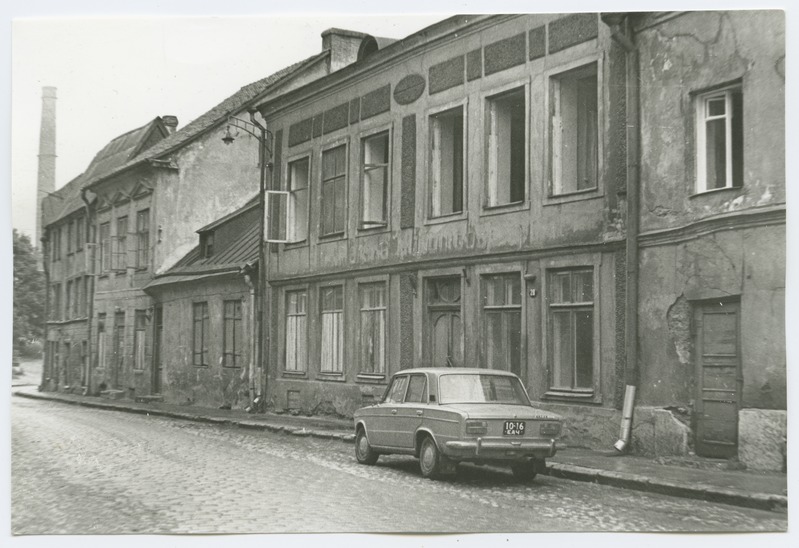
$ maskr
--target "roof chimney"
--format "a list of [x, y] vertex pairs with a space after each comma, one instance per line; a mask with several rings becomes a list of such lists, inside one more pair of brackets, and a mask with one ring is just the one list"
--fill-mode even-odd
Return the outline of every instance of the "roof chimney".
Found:
[[36, 234], [34, 240], [38, 245], [38, 240], [43, 236], [42, 227], [42, 200], [55, 190], [56, 134], [56, 87], [44, 86], [42, 90], [42, 107], [38, 161], [37, 202], [37, 219]]
[[358, 52], [363, 40], [367, 35], [363, 33], [335, 28], [331, 28], [322, 32], [322, 50], [330, 50], [329, 70], [331, 73], [344, 67], [356, 61], [358, 57]]
[[163, 115], [161, 118], [163, 123], [166, 127], [170, 134], [175, 133], [179, 122], [177, 117], [173, 115]]

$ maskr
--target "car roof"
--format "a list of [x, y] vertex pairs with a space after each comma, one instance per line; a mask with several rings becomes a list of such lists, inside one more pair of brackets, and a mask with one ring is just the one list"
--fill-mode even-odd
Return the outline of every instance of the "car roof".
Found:
[[515, 377], [516, 375], [510, 372], [498, 370], [479, 368], [457, 367], [431, 367], [427, 368], [422, 368], [406, 369], [398, 371], [393, 375], [421, 373], [437, 375], [457, 373], [458, 374], [494, 374], [504, 376], [511, 376]]

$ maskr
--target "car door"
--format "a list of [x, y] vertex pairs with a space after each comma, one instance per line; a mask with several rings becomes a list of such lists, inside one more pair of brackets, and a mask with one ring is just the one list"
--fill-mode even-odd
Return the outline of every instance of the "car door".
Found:
[[386, 447], [398, 447], [396, 439], [397, 424], [396, 420], [399, 408], [403, 403], [408, 384], [408, 375], [398, 375], [394, 377], [383, 401], [371, 411], [372, 420], [367, 422], [367, 431], [371, 445]]
[[407, 449], [412, 449], [414, 445], [414, 439], [416, 431], [421, 424], [427, 402], [427, 382], [425, 374], [412, 374], [409, 379], [408, 386], [403, 404], [397, 407], [396, 422], [397, 428], [394, 434], [398, 446]]

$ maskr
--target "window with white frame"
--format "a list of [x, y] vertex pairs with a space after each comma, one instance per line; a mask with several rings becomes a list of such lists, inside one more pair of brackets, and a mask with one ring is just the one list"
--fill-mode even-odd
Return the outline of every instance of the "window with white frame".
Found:
[[430, 140], [429, 199], [429, 214], [432, 218], [461, 213], [464, 206], [464, 110], [462, 106], [431, 115], [429, 121]]
[[322, 170], [320, 236], [330, 236], [344, 233], [346, 224], [346, 153], [347, 149], [346, 145], [341, 145], [322, 152]]
[[303, 290], [287, 292], [285, 297], [286, 301], [285, 310], [285, 370], [293, 372], [305, 372], [307, 368], [307, 291]]
[[389, 132], [385, 131], [380, 133], [363, 138], [361, 142], [362, 175], [361, 198], [361, 228], [369, 228], [387, 226], [387, 202], [389, 167]]
[[326, 373], [343, 373], [343, 287], [338, 285], [333, 287], [324, 287], [320, 289], [321, 332], [321, 354], [320, 358], [321, 372]]
[[525, 183], [526, 161], [525, 146], [527, 113], [525, 95], [525, 90], [523, 87], [489, 98], [486, 105], [487, 141], [487, 200], [486, 205], [490, 207], [521, 202], [525, 200]]
[[549, 320], [551, 389], [561, 391], [591, 391], [595, 385], [594, 372], [594, 297], [593, 268], [551, 271], [549, 274]]
[[598, 184], [598, 115], [597, 64], [592, 64], [562, 73], [550, 78], [550, 115], [551, 119], [550, 132], [550, 191], [552, 195], [570, 194], [596, 188]]
[[384, 375], [386, 370], [386, 331], [387, 327], [386, 306], [386, 286], [385, 282], [359, 284], [360, 317], [360, 372], [366, 374]]
[[697, 192], [701, 192], [742, 186], [743, 174], [743, 96], [740, 85], [700, 94], [695, 97], [696, 119], [696, 168]]
[[310, 169], [310, 157], [305, 157], [289, 162], [288, 166], [287, 189], [289, 193], [289, 198], [287, 230], [287, 241], [292, 242], [298, 242], [305, 241], [308, 236], [308, 188]]
[[511, 371], [517, 375], [521, 374], [521, 275], [517, 273], [489, 275], [482, 278], [484, 343], [483, 356], [483, 366], [490, 369], [498, 369]]

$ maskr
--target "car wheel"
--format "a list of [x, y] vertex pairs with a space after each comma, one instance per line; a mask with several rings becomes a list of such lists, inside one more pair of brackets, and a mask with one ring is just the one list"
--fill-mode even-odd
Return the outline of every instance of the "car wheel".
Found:
[[535, 459], [530, 459], [532, 460], [514, 463], [511, 466], [512, 471], [515, 478], [521, 481], [532, 481], [536, 476], [539, 469], [539, 462]]
[[357, 461], [361, 464], [372, 465], [378, 460], [379, 454], [373, 450], [368, 441], [364, 428], [359, 428], [356, 434], [355, 445], [355, 452]]
[[440, 478], [444, 469], [446, 464], [445, 457], [441, 454], [432, 438], [428, 436], [423, 439], [420, 449], [419, 456], [421, 473], [425, 477], [432, 479]]

